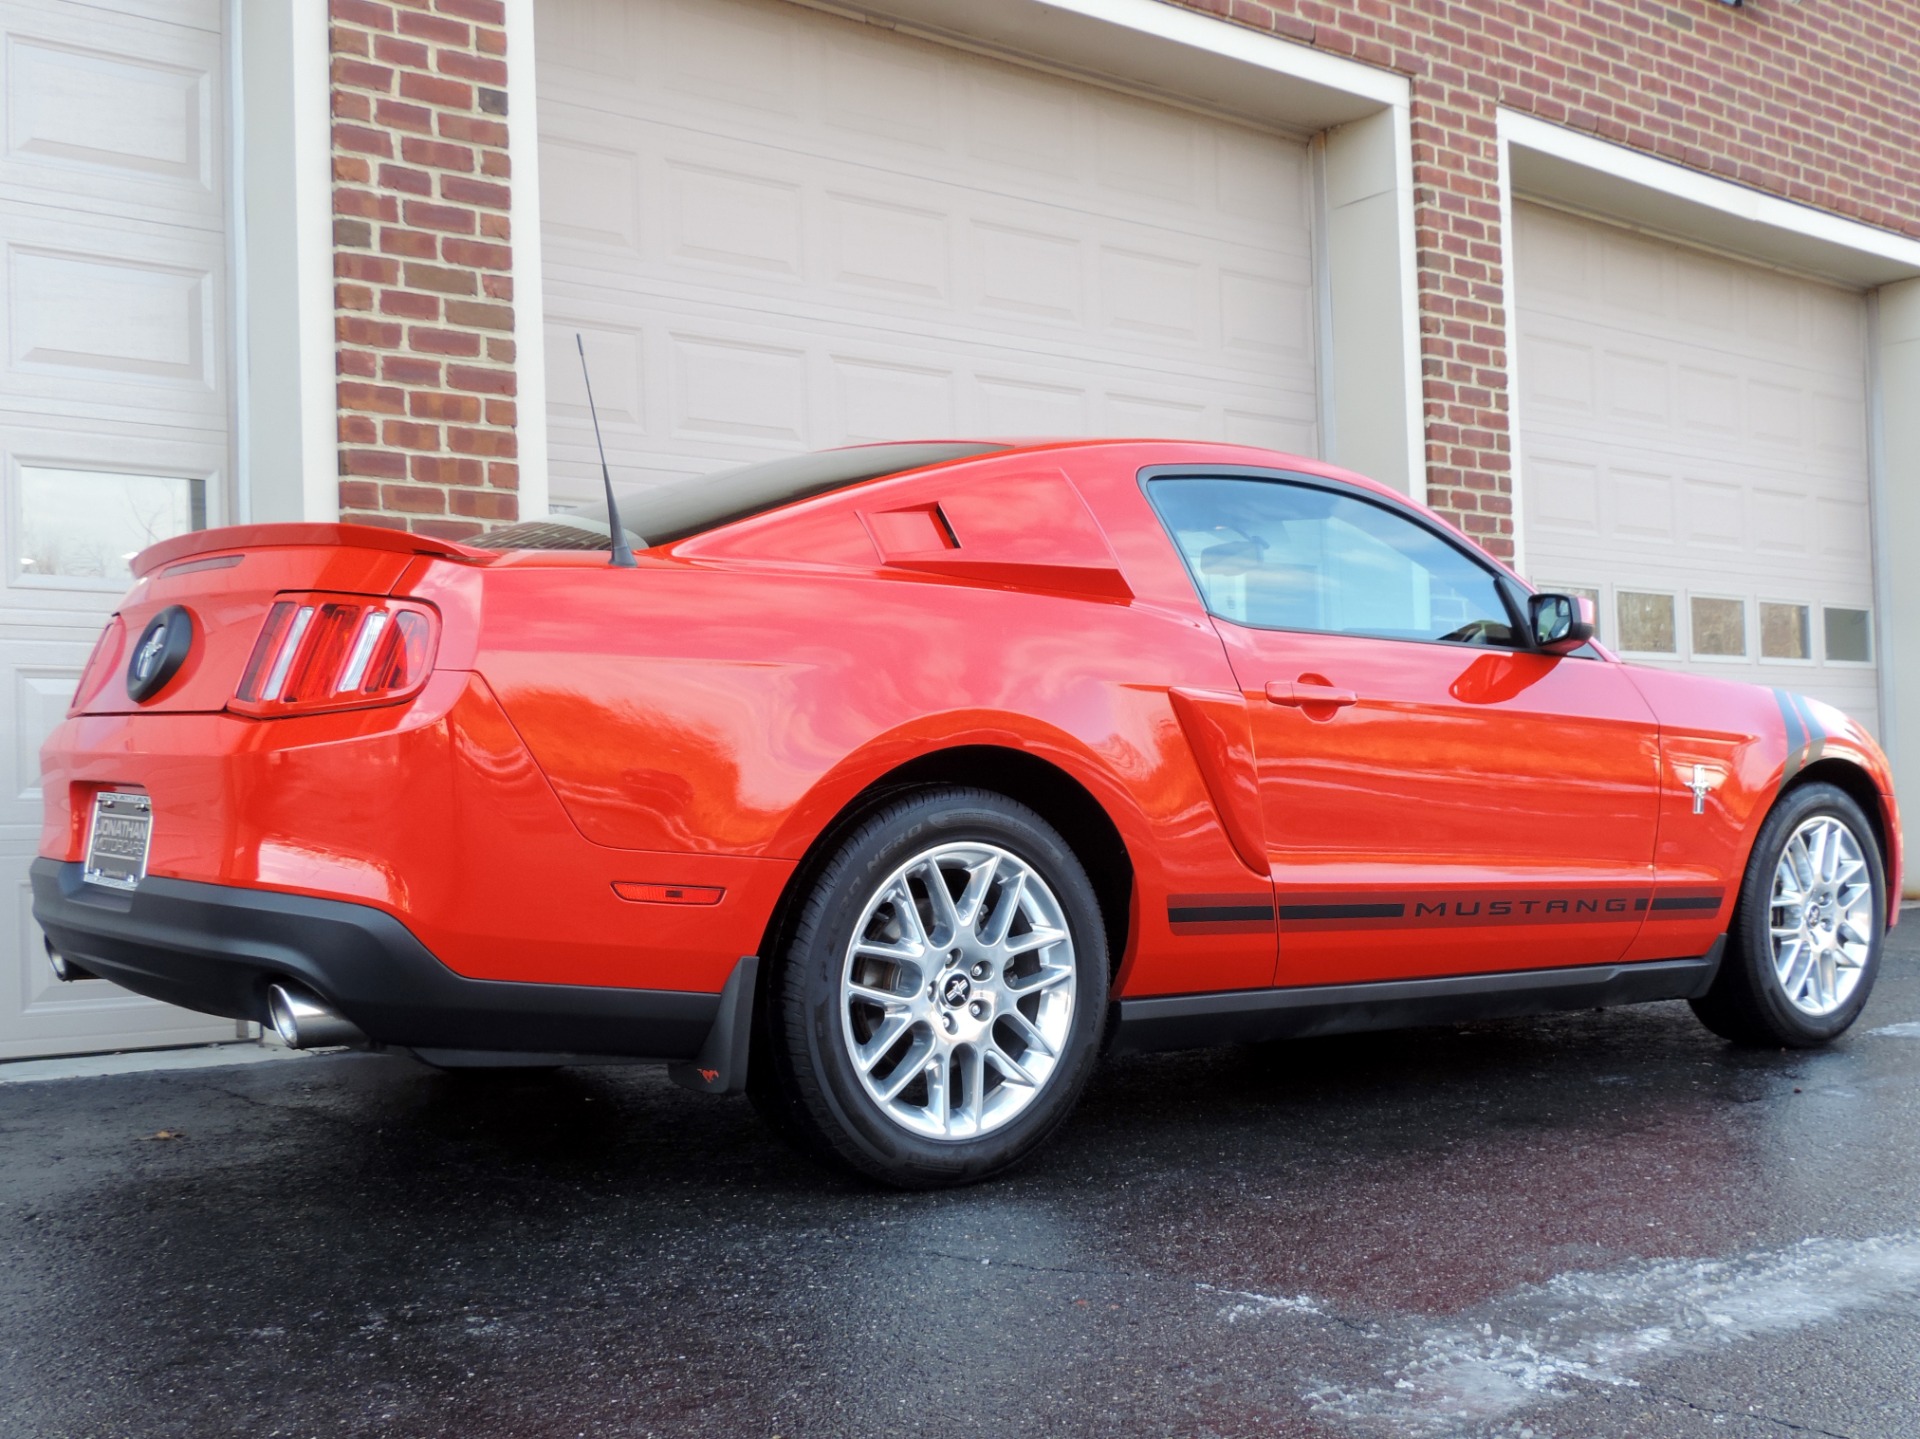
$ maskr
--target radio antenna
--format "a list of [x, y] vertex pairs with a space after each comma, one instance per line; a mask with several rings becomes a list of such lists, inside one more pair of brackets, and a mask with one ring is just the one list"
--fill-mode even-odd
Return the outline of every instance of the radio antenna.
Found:
[[576, 331], [576, 344], [580, 357], [588, 402], [602, 472], [610, 532], [611, 548], [610, 567], [636, 567], [636, 561], [627, 540], [617, 506], [594, 402], [582, 335]]

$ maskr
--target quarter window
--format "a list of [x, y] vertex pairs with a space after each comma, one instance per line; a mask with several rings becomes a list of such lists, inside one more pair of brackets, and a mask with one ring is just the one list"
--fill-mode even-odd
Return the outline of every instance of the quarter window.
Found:
[[1427, 528], [1383, 505], [1306, 485], [1254, 479], [1185, 478], [1150, 481], [1148, 494], [1185, 560], [1209, 611], [1223, 619], [1254, 627], [1517, 647], [1514, 621], [1494, 573]]

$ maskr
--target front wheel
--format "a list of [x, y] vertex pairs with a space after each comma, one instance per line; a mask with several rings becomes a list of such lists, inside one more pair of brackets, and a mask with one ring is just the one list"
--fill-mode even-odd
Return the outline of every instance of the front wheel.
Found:
[[815, 882], [768, 994], [768, 1065], [761, 1103], [810, 1146], [870, 1176], [902, 1187], [929, 1188], [972, 1182], [1007, 1168], [1029, 1154], [1063, 1121], [1083, 1089], [1097, 1054], [1107, 999], [1107, 945], [1099, 905], [1083, 867], [1061, 836], [1033, 811], [998, 793], [940, 788], [896, 801], [855, 830]]
[[1886, 915], [1884, 868], [1874, 831], [1856, 802], [1837, 786], [1812, 782], [1788, 793], [1763, 825], [1749, 861], [1721, 969], [1708, 995], [1692, 1002], [1695, 1013], [1711, 1031], [1748, 1046], [1815, 1048], [1850, 1028], [1867, 1002], [1879, 965]]

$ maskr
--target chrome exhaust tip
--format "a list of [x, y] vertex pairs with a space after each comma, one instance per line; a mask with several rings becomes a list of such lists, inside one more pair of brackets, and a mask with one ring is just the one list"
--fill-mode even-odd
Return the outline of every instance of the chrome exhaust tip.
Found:
[[365, 1045], [368, 1041], [365, 1034], [310, 993], [296, 986], [276, 982], [269, 985], [267, 993], [269, 1016], [275, 1031], [288, 1047], [295, 1050], [347, 1045]]
[[43, 942], [48, 961], [57, 980], [64, 983], [98, 978], [94, 974], [71, 960], [57, 949], [50, 938], [44, 938]]

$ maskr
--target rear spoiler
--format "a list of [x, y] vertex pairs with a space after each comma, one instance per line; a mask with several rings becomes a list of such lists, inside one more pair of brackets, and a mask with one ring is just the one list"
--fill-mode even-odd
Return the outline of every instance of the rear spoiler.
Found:
[[152, 545], [135, 556], [130, 565], [136, 579], [189, 556], [270, 548], [332, 546], [386, 551], [489, 564], [501, 557], [499, 552], [399, 530], [365, 525], [330, 523], [279, 523], [225, 527], [183, 534]]

